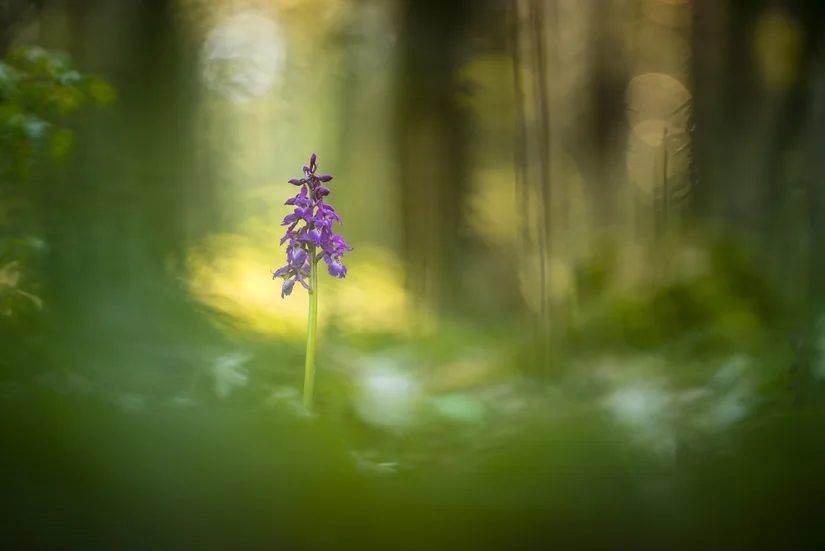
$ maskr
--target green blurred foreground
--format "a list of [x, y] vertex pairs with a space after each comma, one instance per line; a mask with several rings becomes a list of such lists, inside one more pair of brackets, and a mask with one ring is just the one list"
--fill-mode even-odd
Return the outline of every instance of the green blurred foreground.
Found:
[[789, 411], [768, 411], [727, 434], [679, 445], [674, 455], [655, 455], [639, 447], [635, 434], [578, 400], [567, 398], [552, 388], [542, 390], [522, 388], [523, 410], [508, 414], [487, 411], [483, 422], [474, 418], [474, 398], [441, 398], [438, 421], [400, 434], [365, 428], [347, 411], [317, 419], [296, 416], [287, 397], [268, 403], [212, 404], [208, 407], [156, 402], [137, 412], [85, 396], [27, 392], [3, 400], [2, 433], [5, 450], [3, 541], [50, 547], [281, 548], [499, 548], [594, 547], [675, 548], [778, 548], [821, 545], [822, 477], [821, 408], [802, 407]]

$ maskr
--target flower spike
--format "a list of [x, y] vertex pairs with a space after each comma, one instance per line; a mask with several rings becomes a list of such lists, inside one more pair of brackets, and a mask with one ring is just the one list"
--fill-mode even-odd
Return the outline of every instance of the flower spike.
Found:
[[309, 304], [306, 359], [303, 402], [305, 407], [311, 408], [313, 396], [317, 337], [318, 273], [318, 262], [324, 260], [328, 273], [335, 278], [343, 279], [348, 271], [342, 260], [345, 254], [352, 250], [341, 235], [334, 233], [333, 224], [343, 225], [341, 219], [332, 206], [325, 203], [325, 199], [330, 193], [330, 189], [324, 185], [334, 178], [328, 174], [316, 175], [317, 165], [317, 156], [314, 152], [309, 159], [309, 164], [303, 167], [304, 178], [289, 178], [288, 183], [299, 187], [298, 194], [286, 200], [285, 204], [294, 207], [292, 212], [286, 215], [280, 224], [287, 228], [280, 242], [281, 247], [286, 243], [286, 264], [272, 273], [273, 279], [282, 278], [281, 297], [290, 296], [297, 282], [309, 292]]

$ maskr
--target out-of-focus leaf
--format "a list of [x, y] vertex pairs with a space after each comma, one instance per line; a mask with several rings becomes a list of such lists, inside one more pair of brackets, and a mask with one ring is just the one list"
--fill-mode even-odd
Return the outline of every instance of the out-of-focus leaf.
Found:
[[60, 161], [65, 159], [71, 152], [74, 141], [73, 133], [64, 129], [59, 129], [52, 133], [48, 145], [48, 154], [51, 159], [55, 161]]
[[18, 285], [21, 276], [19, 268], [19, 263], [16, 261], [11, 261], [0, 268], [0, 287], [15, 287]]
[[4, 62], [0, 62], [0, 93], [3, 97], [8, 98], [12, 92], [16, 90], [20, 77], [19, 72], [13, 67]]
[[116, 92], [113, 86], [104, 81], [96, 79], [90, 79], [86, 81], [84, 88], [92, 101], [100, 105], [109, 105], [115, 102], [117, 98]]
[[76, 88], [65, 87], [57, 88], [52, 91], [50, 99], [55, 111], [58, 116], [66, 116], [76, 111], [80, 108], [83, 101], [82, 93]]
[[35, 116], [29, 116], [24, 118], [21, 125], [24, 135], [32, 141], [36, 141], [42, 139], [48, 131], [49, 125], [47, 122]]
[[62, 85], [67, 86], [74, 86], [80, 84], [83, 80], [82, 75], [78, 72], [74, 70], [69, 70], [59, 76], [58, 80]]

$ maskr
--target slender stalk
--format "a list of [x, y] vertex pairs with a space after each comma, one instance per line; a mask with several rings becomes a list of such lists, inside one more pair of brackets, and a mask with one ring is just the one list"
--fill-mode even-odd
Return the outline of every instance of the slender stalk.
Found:
[[305, 369], [304, 389], [303, 394], [303, 403], [305, 408], [312, 409], [314, 389], [315, 371], [315, 363], [317, 339], [317, 315], [318, 293], [318, 282], [315, 245], [310, 247], [310, 281], [309, 304]]

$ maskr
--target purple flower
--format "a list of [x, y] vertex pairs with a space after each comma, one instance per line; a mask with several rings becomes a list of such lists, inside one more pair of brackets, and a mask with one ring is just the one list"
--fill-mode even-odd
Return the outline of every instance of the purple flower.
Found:
[[345, 265], [340, 261], [340, 257], [336, 256], [332, 257], [328, 255], [324, 255], [324, 259], [328, 266], [328, 270], [329, 274], [335, 277], [340, 278], [345, 278], [347, 270]]
[[313, 152], [308, 166], [303, 166], [304, 178], [293, 178], [288, 181], [291, 185], [300, 186], [299, 193], [284, 203], [295, 207], [292, 213], [286, 215], [280, 225], [287, 227], [284, 235], [280, 240], [281, 245], [288, 242], [286, 257], [286, 265], [273, 272], [273, 279], [280, 277], [284, 279], [281, 294], [282, 298], [291, 294], [296, 282], [311, 291], [307, 279], [316, 268], [319, 261], [323, 259], [327, 266], [329, 274], [337, 278], [344, 278], [348, 270], [342, 261], [344, 254], [352, 249], [345, 241], [342, 236], [333, 232], [334, 223], [343, 224], [333, 207], [324, 202], [324, 198], [329, 195], [330, 189], [320, 184], [330, 182], [334, 177], [327, 174], [316, 175], [317, 165], [317, 157]]
[[289, 296], [291, 293], [295, 283], [295, 279], [285, 279], [282, 286], [281, 297]]

